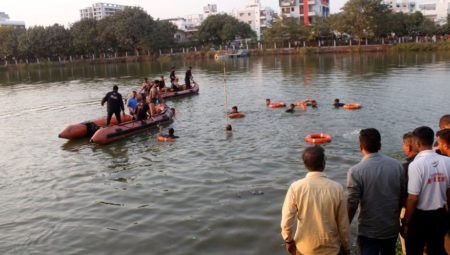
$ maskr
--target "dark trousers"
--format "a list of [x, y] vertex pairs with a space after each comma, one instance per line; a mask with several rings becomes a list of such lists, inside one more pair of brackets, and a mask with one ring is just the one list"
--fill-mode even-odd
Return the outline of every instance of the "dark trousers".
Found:
[[395, 255], [397, 237], [386, 239], [378, 239], [370, 238], [363, 236], [358, 236], [358, 243], [361, 255]]
[[412, 217], [408, 227], [408, 233], [406, 239], [406, 251], [408, 255], [423, 254], [424, 246], [427, 246], [427, 255], [441, 255], [446, 254], [444, 246], [444, 240], [447, 227], [446, 222], [447, 218], [445, 208], [435, 210], [427, 211], [416, 209]]
[[186, 89], [191, 89], [191, 85], [189, 84], [191, 83], [190, 79], [185, 79]]
[[120, 109], [119, 111], [113, 112], [108, 112], [107, 117], [107, 125], [110, 125], [110, 123], [113, 113], [116, 117], [117, 123], [119, 124], [121, 122]]

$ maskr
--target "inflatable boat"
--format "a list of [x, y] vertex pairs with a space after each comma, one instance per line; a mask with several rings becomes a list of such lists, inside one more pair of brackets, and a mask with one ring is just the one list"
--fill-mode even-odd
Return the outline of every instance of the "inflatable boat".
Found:
[[[90, 137], [100, 128], [106, 126], [106, 117], [101, 117], [103, 118], [98, 118], [93, 120], [87, 121], [81, 123], [75, 124], [70, 125], [66, 127], [59, 133], [58, 137], [67, 139], [71, 140], [86, 137]], [[132, 120], [132, 115], [121, 115], [121, 122], [127, 122]], [[111, 125], [115, 125], [118, 123], [114, 115], [111, 120]]]
[[193, 81], [191, 89], [189, 89], [178, 91], [171, 91], [163, 93], [161, 93], [161, 97], [165, 99], [170, 98], [182, 96], [194, 94], [197, 94], [199, 91], [199, 85]]
[[161, 111], [157, 116], [144, 120], [135, 120], [127, 122], [122, 123], [118, 125], [105, 127], [100, 129], [95, 132], [90, 141], [93, 143], [102, 145], [117, 141], [135, 134], [141, 132], [148, 130], [148, 129], [156, 126], [161, 123], [172, 121], [175, 111], [173, 108], [168, 108], [165, 104], [159, 106]]

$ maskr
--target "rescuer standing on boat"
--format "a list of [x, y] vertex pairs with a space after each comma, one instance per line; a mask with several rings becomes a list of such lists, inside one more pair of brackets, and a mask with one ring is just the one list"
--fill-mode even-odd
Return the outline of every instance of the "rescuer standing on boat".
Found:
[[106, 101], [107, 103], [107, 124], [109, 127], [111, 119], [111, 118], [114, 113], [115, 115], [117, 120], [117, 124], [121, 123], [120, 113], [121, 109], [123, 113], [125, 116], [124, 108], [124, 104], [122, 99], [122, 95], [118, 92], [118, 87], [119, 86], [115, 85], [113, 87], [113, 91], [107, 93], [103, 99], [102, 99], [101, 103], [102, 107]]

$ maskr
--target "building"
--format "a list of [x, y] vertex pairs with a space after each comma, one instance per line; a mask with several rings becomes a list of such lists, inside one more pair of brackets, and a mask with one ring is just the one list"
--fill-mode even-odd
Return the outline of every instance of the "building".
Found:
[[303, 20], [304, 25], [308, 25], [315, 22], [314, 20], [321, 17], [325, 17], [329, 16], [330, 12], [329, 5], [329, 0], [279, 0], [279, 3], [281, 16], [299, 18]]
[[445, 24], [447, 21], [447, 16], [450, 15], [450, 0], [438, 0], [436, 1], [427, 3], [423, 3], [418, 5], [417, 10], [421, 12], [423, 16], [441, 25]]
[[267, 7], [263, 9], [259, 0], [251, 0], [250, 4], [241, 9], [235, 10], [232, 15], [233, 16], [240, 21], [249, 24], [253, 31], [255, 31], [258, 40], [260, 40], [262, 34], [265, 29], [271, 26], [273, 21], [274, 11], [270, 8]]
[[25, 28], [25, 22], [23, 21], [17, 21], [11, 20], [9, 19], [9, 15], [4, 12], [0, 12], [0, 27], [12, 27], [21, 28]]
[[119, 11], [123, 11], [126, 7], [130, 7], [129, 6], [113, 4], [109, 3], [96, 3], [89, 7], [80, 10], [80, 15], [81, 19], [88, 18], [93, 18], [97, 20], [103, 19], [105, 17], [112, 15], [117, 12]]
[[409, 13], [407, 14], [414, 13], [416, 10], [416, 2], [413, 0], [386, 0], [382, 2], [390, 7], [389, 8], [394, 12], [396, 12]]
[[205, 20], [208, 16], [217, 14], [217, 5], [215, 4], [208, 4], [207, 6], [203, 7], [203, 17]]

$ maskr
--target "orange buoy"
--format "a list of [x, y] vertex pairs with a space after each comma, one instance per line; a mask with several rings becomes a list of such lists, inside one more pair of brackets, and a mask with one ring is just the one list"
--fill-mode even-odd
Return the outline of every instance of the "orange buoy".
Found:
[[230, 113], [226, 116], [228, 116], [228, 118], [233, 118], [231, 119], [236, 118], [241, 118], [245, 117], [245, 113], [241, 112], [238, 112], [234, 113]]
[[309, 143], [319, 144], [323, 143], [327, 143], [331, 142], [331, 137], [329, 134], [323, 133], [313, 133], [315, 134], [311, 134], [305, 137], [305, 141]]
[[360, 109], [362, 106], [361, 104], [357, 103], [348, 103], [350, 104], [346, 104], [342, 107], [345, 109], [350, 110]]
[[160, 135], [157, 137], [157, 141], [162, 142], [175, 142], [175, 138], [168, 137]]
[[284, 107], [287, 105], [283, 102], [275, 102], [277, 103], [272, 103], [268, 105], [268, 107], [273, 108], [279, 108]]
[[296, 102], [292, 104], [296, 105], [294, 106], [299, 106], [303, 111], [307, 110], [307, 107], [305, 103], [303, 102]]

